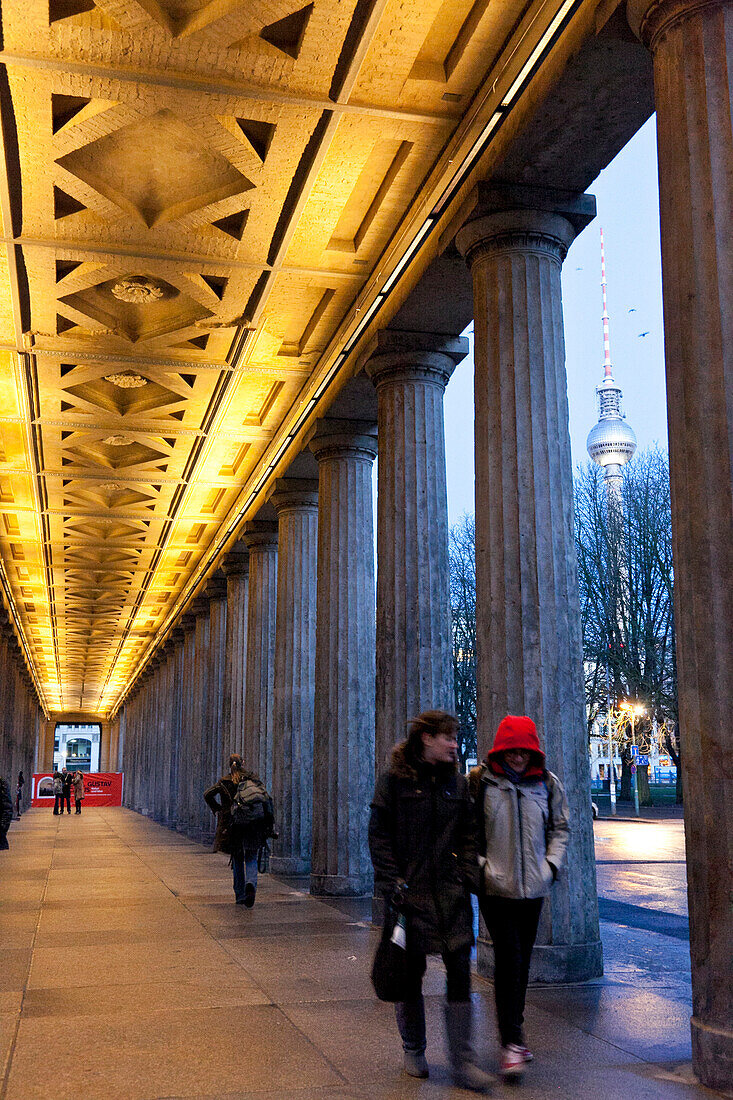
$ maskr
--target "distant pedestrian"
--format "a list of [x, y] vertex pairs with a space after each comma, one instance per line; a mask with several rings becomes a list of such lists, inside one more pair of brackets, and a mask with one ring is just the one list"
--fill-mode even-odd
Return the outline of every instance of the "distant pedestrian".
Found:
[[53, 772], [52, 783], [54, 798], [54, 806], [53, 815], [63, 814], [63, 781], [61, 772], [57, 770]]
[[485, 1092], [493, 1079], [478, 1066], [472, 1041], [471, 950], [474, 941], [471, 893], [477, 891], [479, 872], [476, 847], [475, 823], [466, 777], [458, 772], [456, 734], [459, 721], [444, 711], [428, 711], [410, 722], [408, 738], [393, 749], [388, 769], [379, 776], [371, 805], [369, 840], [377, 890], [405, 919], [406, 954], [405, 998], [395, 1005], [398, 1028], [403, 1046], [405, 1072], [414, 1077], [427, 1078], [425, 1013], [422, 987], [427, 955], [441, 954], [446, 968], [447, 987], [444, 1015], [453, 1080], [460, 1087]]
[[211, 810], [217, 814], [217, 826], [213, 850], [230, 855], [236, 903], [250, 908], [254, 905], [258, 878], [258, 855], [270, 837], [275, 836], [272, 800], [258, 775], [245, 769], [241, 755], [233, 754], [229, 758], [230, 771], [204, 793], [204, 798]]
[[483, 763], [471, 771], [470, 786], [478, 820], [479, 855], [483, 870], [479, 905], [494, 947], [494, 990], [501, 1045], [501, 1071], [508, 1078], [518, 1078], [532, 1057], [524, 1042], [523, 1022], [530, 963], [543, 902], [565, 862], [569, 833], [568, 806], [560, 779], [546, 769], [534, 722], [529, 717], [507, 715], [500, 723], [493, 744]]
[[7, 834], [13, 817], [13, 806], [10, 788], [4, 778], [0, 777], [0, 850], [7, 850], [9, 846], [7, 838]]
[[76, 771], [73, 778], [74, 800], [75, 800], [76, 814], [81, 814], [82, 810], [82, 802], [84, 798], [84, 779], [82, 771]]
[[21, 812], [23, 793], [23, 789], [25, 782], [23, 771], [21, 769], [18, 774], [16, 788], [16, 815], [19, 819]]
[[64, 767], [61, 772], [62, 784], [62, 799], [61, 814], [65, 806], [68, 814], [71, 814], [71, 791], [73, 780], [73, 775]]

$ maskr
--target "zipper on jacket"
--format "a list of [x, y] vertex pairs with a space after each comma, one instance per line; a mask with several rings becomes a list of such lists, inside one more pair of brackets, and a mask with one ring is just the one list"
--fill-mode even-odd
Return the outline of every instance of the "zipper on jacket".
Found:
[[522, 896], [526, 898], [525, 868], [525, 864], [523, 846], [523, 837], [522, 816], [520, 792], [517, 786], [512, 784], [516, 795], [517, 803], [517, 810], [519, 833], [519, 842], [521, 869], [522, 891]]

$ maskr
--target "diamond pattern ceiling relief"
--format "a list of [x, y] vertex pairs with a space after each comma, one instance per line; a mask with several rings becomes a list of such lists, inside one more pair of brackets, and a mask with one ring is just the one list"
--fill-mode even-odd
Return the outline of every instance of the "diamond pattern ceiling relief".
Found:
[[58, 163], [121, 208], [124, 212], [140, 218], [149, 227], [172, 220], [225, 198], [241, 194], [254, 185], [220, 154], [202, 145], [200, 137], [166, 108], [147, 118], [132, 123], [59, 159]]
[[[2, 5], [4, 162], [0, 182], [6, 246], [0, 265], [0, 578], [47, 710], [103, 717], [114, 711], [127, 686], [212, 567], [222, 539], [255, 514], [273, 477], [282, 475], [314, 417], [322, 415], [374, 332], [348, 341], [415, 236], [418, 220], [438, 201], [547, 26], [545, 4], [460, 0], [403, 0], [374, 4], [348, 0], [4, 0]], [[431, 256], [423, 252], [409, 264], [378, 317], [387, 324]], [[456, 211], [448, 203], [435, 242]], [[582, 35], [594, 25], [590, 1]]]

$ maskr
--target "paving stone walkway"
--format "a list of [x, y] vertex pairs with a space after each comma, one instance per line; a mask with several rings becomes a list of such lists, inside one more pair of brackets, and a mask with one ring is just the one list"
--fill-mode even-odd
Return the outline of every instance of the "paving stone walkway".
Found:
[[[431, 962], [427, 976], [430, 1081], [418, 1082], [401, 1075], [399, 1049], [391, 1007], [374, 1000], [368, 971], [376, 938], [360, 902], [328, 903], [310, 898], [301, 882], [262, 877], [254, 910], [234, 905], [226, 859], [125, 809], [96, 809], [57, 819], [45, 810], [31, 810], [10, 828], [11, 851], [0, 853], [0, 1100], [362, 1100], [453, 1100], [470, 1095], [450, 1087], [440, 1023], [441, 968]], [[497, 1084], [494, 1096], [607, 1100], [689, 1100], [717, 1095], [695, 1084], [689, 1065], [689, 1008], [674, 988], [612, 977], [581, 986], [530, 990], [527, 1034], [537, 1056], [520, 1089]], [[478, 1044], [486, 1067], [496, 1066], [496, 1040], [490, 984], [477, 979], [475, 997], [480, 1022]], [[623, 961], [628, 931], [606, 923], [606, 952]], [[658, 937], [678, 950], [685, 948], [679, 938]], [[657, 936], [655, 932], [631, 931], [630, 936]]]

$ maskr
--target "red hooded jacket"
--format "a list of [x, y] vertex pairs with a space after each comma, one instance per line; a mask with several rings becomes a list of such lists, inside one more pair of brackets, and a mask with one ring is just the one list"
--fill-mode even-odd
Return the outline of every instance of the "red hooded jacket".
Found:
[[486, 761], [494, 774], [499, 775], [504, 774], [500, 757], [504, 752], [516, 749], [520, 749], [531, 752], [530, 760], [526, 770], [523, 774], [523, 778], [541, 778], [545, 772], [545, 755], [540, 746], [535, 724], [533, 720], [526, 716], [507, 715], [499, 724], [492, 747], [487, 754]]

